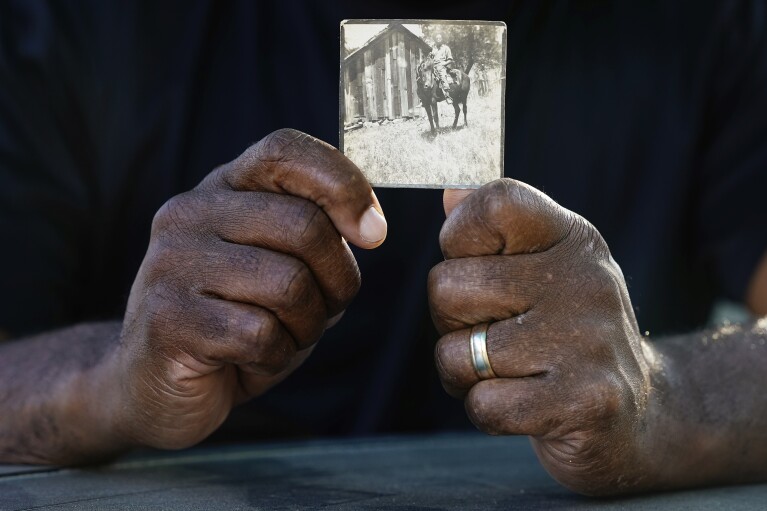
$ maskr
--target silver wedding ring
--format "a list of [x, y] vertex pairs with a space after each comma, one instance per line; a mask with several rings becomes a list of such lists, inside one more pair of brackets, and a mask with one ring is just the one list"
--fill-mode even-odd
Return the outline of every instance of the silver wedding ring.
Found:
[[473, 365], [478, 377], [483, 380], [497, 377], [491, 366], [488, 355], [487, 348], [487, 332], [490, 324], [484, 323], [472, 327], [470, 337], [471, 352]]

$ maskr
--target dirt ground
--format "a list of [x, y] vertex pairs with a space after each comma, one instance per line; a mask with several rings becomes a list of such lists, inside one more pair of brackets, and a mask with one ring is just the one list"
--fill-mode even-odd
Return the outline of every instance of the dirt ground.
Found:
[[419, 106], [422, 117], [408, 120], [404, 119], [379, 123], [366, 123], [365, 127], [344, 133], [344, 152], [366, 175], [373, 185], [404, 186], [408, 185], [442, 187], [473, 187], [501, 177], [501, 104], [500, 97], [497, 93], [486, 97], [470, 96], [467, 105], [468, 128], [463, 126], [463, 113], [459, 118], [458, 129], [452, 130], [454, 114], [453, 106], [443, 102], [439, 103], [440, 130], [435, 134], [431, 133], [429, 122], [424, 110]]

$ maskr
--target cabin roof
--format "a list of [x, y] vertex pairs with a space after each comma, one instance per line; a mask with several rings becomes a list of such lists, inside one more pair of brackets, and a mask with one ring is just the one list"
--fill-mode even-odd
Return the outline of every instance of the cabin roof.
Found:
[[389, 25], [373, 36], [361, 46], [353, 51], [344, 58], [344, 66], [351, 59], [363, 51], [373, 43], [387, 35], [391, 32], [397, 30], [405, 31], [404, 32], [413, 38], [426, 49], [431, 49], [431, 46], [418, 36], [398, 22], [394, 22], [389, 24]]

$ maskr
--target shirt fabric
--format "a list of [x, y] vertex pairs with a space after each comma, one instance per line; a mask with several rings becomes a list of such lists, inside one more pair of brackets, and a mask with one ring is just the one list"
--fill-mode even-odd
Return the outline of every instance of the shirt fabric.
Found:
[[[86, 321], [121, 318], [132, 282], [147, 246], [152, 215], [170, 197], [195, 186], [207, 173], [274, 129], [291, 126], [337, 144], [339, 21], [345, 18], [424, 18], [504, 20], [508, 29], [504, 174], [529, 183], [590, 220], [604, 236], [626, 277], [640, 327], [654, 335], [688, 331], [703, 325], [716, 298], [742, 299], [751, 273], [767, 246], [767, 53], [765, 1], [682, 0], [675, 2], [562, 1], [516, 2], [445, 2], [424, 8], [409, 2], [214, 1], [81, 1], [7, 0], [0, 4], [0, 327], [16, 337]], [[309, 360], [284, 383], [235, 412], [221, 435], [361, 434], [468, 427], [461, 403], [448, 398], [440, 387], [431, 355], [437, 337], [430, 322], [426, 296], [426, 274], [441, 258], [437, 236], [444, 218], [439, 190], [378, 189], [377, 193], [389, 223], [389, 239], [376, 251], [354, 250], [363, 276], [362, 289], [340, 324], [328, 331]]]
[[450, 48], [446, 44], [442, 44], [442, 45], [438, 47], [436, 46], [433, 48], [431, 54], [433, 58], [435, 64], [444, 64], [453, 59], [452, 54]]

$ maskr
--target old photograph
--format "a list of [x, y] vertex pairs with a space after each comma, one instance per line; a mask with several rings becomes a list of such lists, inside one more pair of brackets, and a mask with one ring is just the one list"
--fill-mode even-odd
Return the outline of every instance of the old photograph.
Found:
[[503, 22], [428, 20], [345, 20], [341, 25], [340, 99], [340, 149], [359, 167], [374, 186], [389, 187], [455, 188], [474, 188], [503, 176], [503, 149], [506, 42], [506, 26]]

